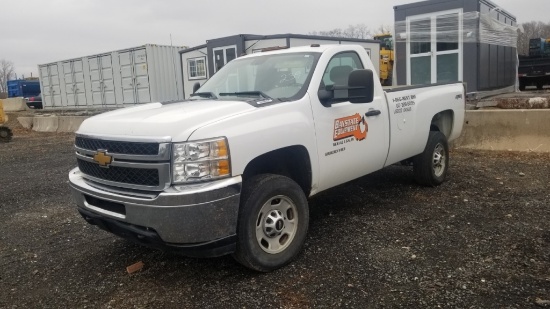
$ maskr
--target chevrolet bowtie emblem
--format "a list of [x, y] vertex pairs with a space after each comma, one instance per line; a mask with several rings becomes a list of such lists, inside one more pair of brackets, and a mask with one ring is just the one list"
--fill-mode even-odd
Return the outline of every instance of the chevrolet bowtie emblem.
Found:
[[98, 150], [96, 154], [93, 156], [93, 160], [103, 167], [108, 167], [112, 162], [112, 156], [107, 155], [106, 152], [108, 151], [104, 150]]

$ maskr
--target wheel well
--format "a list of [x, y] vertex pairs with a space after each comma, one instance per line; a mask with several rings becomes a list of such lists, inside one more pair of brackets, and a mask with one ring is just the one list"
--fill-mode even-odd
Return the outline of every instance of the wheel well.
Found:
[[430, 131], [438, 131], [444, 134], [448, 139], [450, 135], [453, 127], [454, 116], [454, 112], [451, 110], [446, 110], [435, 114], [431, 121], [430, 127]]
[[291, 146], [279, 149], [261, 155], [249, 162], [244, 171], [243, 178], [245, 181], [254, 175], [263, 174], [276, 174], [285, 176], [294, 180], [302, 189], [307, 197], [309, 195], [311, 188], [311, 180], [312, 176], [311, 165], [308, 152], [306, 148], [302, 146]]

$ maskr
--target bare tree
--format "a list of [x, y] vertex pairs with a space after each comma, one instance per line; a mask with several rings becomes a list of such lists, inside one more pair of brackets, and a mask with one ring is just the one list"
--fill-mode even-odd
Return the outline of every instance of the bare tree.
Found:
[[372, 38], [372, 35], [368, 27], [364, 24], [357, 24], [355, 25], [349, 25], [347, 29], [344, 31], [345, 37], [351, 38], [366, 39]]
[[309, 33], [309, 34], [314, 35], [324, 36], [337, 37], [343, 37], [343, 30], [340, 28], [334, 28], [334, 29], [326, 31], [314, 31]]
[[382, 24], [377, 28], [375, 30], [375, 34], [379, 35], [384, 34], [392, 34], [393, 32], [393, 28], [391, 25], [387, 24]]
[[5, 59], [1, 59], [0, 62], [0, 93], [5, 92], [3, 93], [7, 92], [7, 81], [11, 79], [15, 76], [15, 68], [13, 62], [4, 60]]
[[357, 24], [353, 25], [349, 25], [346, 29], [339, 28], [335, 28], [331, 30], [325, 31], [313, 31], [308, 34], [315, 35], [334, 37], [348, 38], [367, 39], [372, 38], [371, 32], [368, 27], [364, 24]]
[[535, 38], [550, 38], [550, 23], [547, 24], [539, 21], [532, 21], [530, 22], [521, 24], [518, 30], [518, 43], [517, 41], [518, 54], [523, 55], [528, 55], [529, 51], [529, 40]]

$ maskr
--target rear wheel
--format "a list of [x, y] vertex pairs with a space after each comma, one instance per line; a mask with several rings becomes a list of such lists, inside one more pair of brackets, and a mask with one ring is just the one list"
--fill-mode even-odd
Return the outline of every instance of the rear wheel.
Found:
[[265, 174], [255, 176], [244, 183], [239, 212], [239, 221], [237, 231], [238, 236], [237, 249], [233, 255], [236, 260], [245, 266], [254, 270], [265, 272], [277, 269], [289, 263], [298, 255], [304, 243], [308, 228], [309, 214], [306, 196], [299, 185], [291, 179], [280, 175]]
[[418, 155], [413, 158], [413, 169], [415, 180], [420, 184], [427, 186], [437, 186], [444, 182], [447, 174], [449, 164], [448, 145], [445, 135], [443, 133], [436, 131], [430, 131], [428, 140], [424, 152]]
[[544, 85], [543, 83], [537, 83], [536, 87], [537, 87], [538, 90], [542, 90]]

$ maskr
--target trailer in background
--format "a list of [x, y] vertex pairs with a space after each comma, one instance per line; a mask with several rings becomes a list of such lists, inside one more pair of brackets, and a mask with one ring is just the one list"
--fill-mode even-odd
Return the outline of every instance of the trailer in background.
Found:
[[330, 37], [309, 35], [290, 34], [260, 35], [241, 34], [232, 36], [208, 40], [202, 45], [180, 51], [180, 61], [181, 71], [183, 75], [184, 95], [187, 99], [193, 92], [193, 85], [197, 82], [201, 84], [209, 78], [218, 70], [230, 61], [242, 55], [259, 52], [270, 49], [286, 48], [300, 46], [308, 46], [312, 44], [357, 44], [363, 46], [369, 55], [376, 68], [376, 72], [379, 73], [380, 46], [380, 42], [375, 40]]
[[159, 101], [166, 101], [183, 99], [182, 75], [181, 68], [178, 64], [178, 51], [186, 47], [166, 46], [147, 44], [141, 46], [104, 53], [65, 60], [39, 65], [40, 85], [44, 109], [55, 109], [114, 108]]
[[40, 93], [40, 84], [38, 79], [19, 79], [17, 80], [8, 80], [7, 83], [8, 94], [8, 98], [17, 97], [26, 97], [35, 96]]

